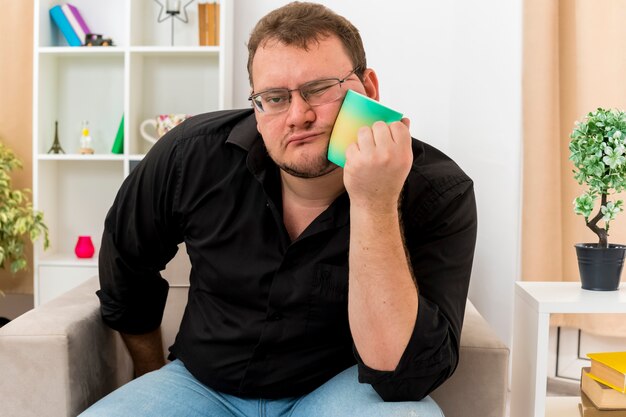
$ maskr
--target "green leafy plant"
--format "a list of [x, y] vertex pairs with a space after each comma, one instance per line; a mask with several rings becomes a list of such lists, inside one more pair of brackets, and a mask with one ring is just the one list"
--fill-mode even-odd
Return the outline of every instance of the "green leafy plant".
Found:
[[48, 230], [43, 220], [43, 214], [39, 211], [34, 211], [27, 195], [30, 190], [13, 190], [11, 182], [10, 172], [16, 168], [22, 168], [21, 162], [10, 149], [0, 142], [0, 268], [5, 269], [9, 267], [10, 271], [14, 273], [27, 267], [26, 255], [24, 250], [27, 239], [33, 242], [43, 235], [45, 249], [49, 246]]
[[[623, 200], [610, 201], [609, 196], [626, 190], [626, 114], [621, 110], [599, 108], [587, 114], [583, 122], [577, 122], [573, 131], [570, 136], [570, 159], [576, 167], [573, 171], [574, 177], [579, 184], [586, 185], [587, 190], [574, 200], [574, 210], [576, 214], [584, 216], [586, 224], [599, 238], [598, 247], [608, 247], [609, 225], [623, 209]], [[600, 206], [596, 214], [591, 218], [599, 196]], [[600, 227], [599, 221], [604, 222], [604, 227]]]

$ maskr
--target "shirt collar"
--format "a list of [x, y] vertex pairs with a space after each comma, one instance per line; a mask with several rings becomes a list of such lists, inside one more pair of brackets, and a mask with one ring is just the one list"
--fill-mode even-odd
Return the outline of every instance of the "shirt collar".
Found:
[[255, 142], [261, 139], [261, 137], [257, 129], [257, 124], [255, 115], [253, 110], [249, 110], [252, 112], [236, 124], [231, 131], [227, 138], [226, 143], [233, 144], [241, 148], [246, 151], [250, 151]]

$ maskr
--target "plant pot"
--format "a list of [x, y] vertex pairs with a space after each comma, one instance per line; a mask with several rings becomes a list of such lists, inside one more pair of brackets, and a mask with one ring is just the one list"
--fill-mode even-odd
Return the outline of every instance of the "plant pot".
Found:
[[575, 245], [578, 260], [579, 270], [582, 288], [587, 290], [608, 291], [618, 290], [626, 251], [626, 246], [617, 244], [609, 244], [609, 248], [599, 248], [597, 244], [593, 243], [580, 243]]

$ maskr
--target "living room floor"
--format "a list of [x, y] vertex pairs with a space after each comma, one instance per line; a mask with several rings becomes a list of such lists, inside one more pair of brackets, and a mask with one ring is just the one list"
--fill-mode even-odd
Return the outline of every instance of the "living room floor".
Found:
[[[547, 385], [547, 396], [578, 396], [580, 391], [579, 390], [579, 383], [576, 381], [572, 381], [566, 380], [562, 378], [548, 378]], [[505, 413], [505, 417], [510, 417], [510, 400], [511, 394], [510, 389], [507, 394], [507, 399]]]

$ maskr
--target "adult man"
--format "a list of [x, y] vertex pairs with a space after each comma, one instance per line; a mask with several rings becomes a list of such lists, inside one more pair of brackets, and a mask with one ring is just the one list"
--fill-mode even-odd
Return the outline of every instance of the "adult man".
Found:
[[[347, 88], [378, 100], [378, 82], [375, 72], [367, 67], [359, 32], [348, 21], [320, 5], [293, 2], [265, 16], [250, 35], [248, 65], [254, 110], [231, 111], [195, 116], [161, 139], [124, 183], [106, 220], [100, 258], [102, 315], [106, 323], [121, 332], [133, 358], [137, 375], [144, 375], [96, 404], [86, 415], [198, 415], [383, 416], [402, 415], [439, 416], [442, 412], [427, 395], [454, 372], [475, 241], [476, 219], [472, 182], [447, 156], [410, 137], [408, 120], [360, 129], [358, 143], [348, 149], [344, 170], [326, 159], [330, 133]], [[158, 330], [168, 287], [159, 274], [184, 240], [192, 265], [188, 305], [175, 343], [171, 348], [173, 362], [164, 367]]]

